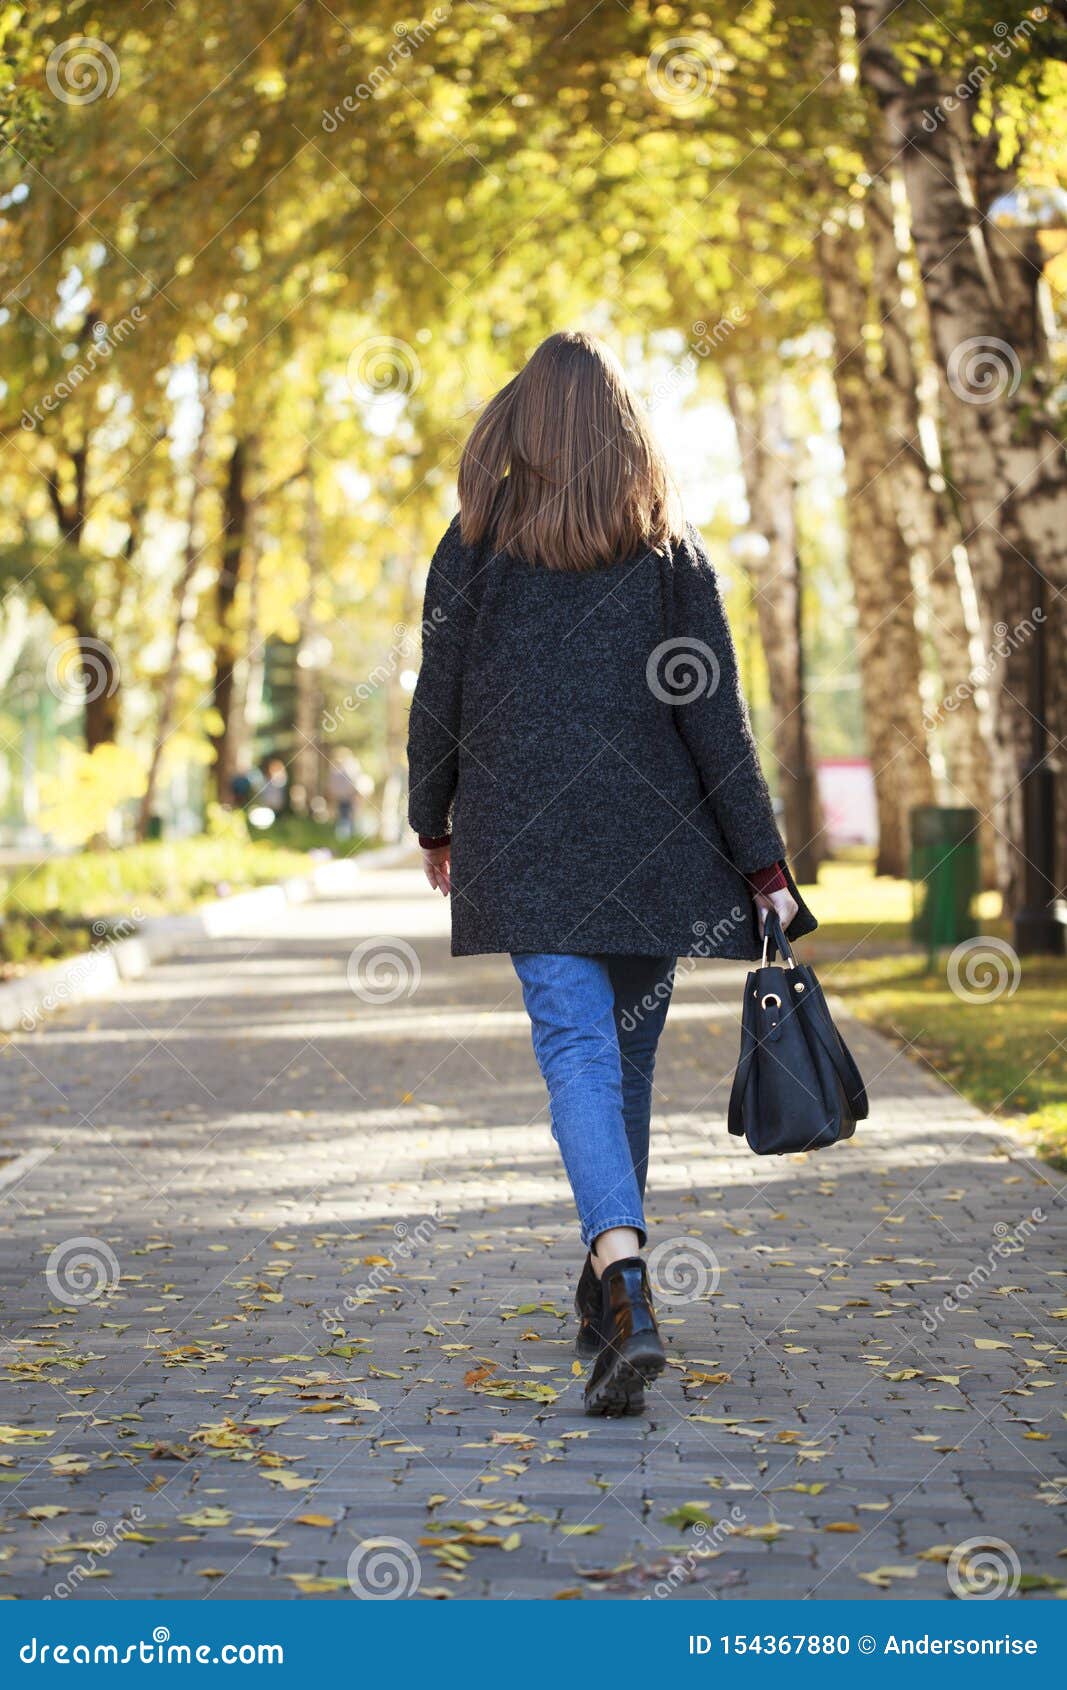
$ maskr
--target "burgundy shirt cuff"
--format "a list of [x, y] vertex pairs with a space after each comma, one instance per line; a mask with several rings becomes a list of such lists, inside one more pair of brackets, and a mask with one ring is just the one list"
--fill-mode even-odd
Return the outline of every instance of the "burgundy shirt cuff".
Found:
[[450, 845], [452, 837], [450, 833], [440, 836], [417, 835], [420, 848], [428, 850], [440, 849]]
[[746, 879], [751, 890], [755, 894], [768, 895], [775, 891], [789, 889], [782, 863], [776, 863], [748, 873]]

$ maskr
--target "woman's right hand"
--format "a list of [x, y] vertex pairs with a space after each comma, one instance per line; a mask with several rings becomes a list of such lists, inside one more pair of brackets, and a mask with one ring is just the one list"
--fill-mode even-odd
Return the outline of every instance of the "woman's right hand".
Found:
[[799, 906], [796, 900], [787, 888], [782, 888], [767, 894], [757, 894], [755, 900], [758, 909], [761, 934], [765, 926], [769, 909], [774, 909], [780, 920], [783, 932], [787, 932], [790, 925], [798, 913]]
[[450, 867], [451, 845], [432, 848], [422, 848], [421, 853], [424, 872], [432, 889], [441, 891], [442, 895], [448, 896], [450, 892]]

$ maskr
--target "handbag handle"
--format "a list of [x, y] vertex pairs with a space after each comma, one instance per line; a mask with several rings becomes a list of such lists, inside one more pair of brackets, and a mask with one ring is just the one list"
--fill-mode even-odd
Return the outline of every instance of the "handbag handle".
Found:
[[764, 926], [764, 940], [762, 966], [767, 966], [769, 960], [773, 962], [776, 956], [780, 955], [786, 967], [791, 968], [796, 967], [796, 961], [781, 924], [777, 911], [772, 908], [767, 910]]

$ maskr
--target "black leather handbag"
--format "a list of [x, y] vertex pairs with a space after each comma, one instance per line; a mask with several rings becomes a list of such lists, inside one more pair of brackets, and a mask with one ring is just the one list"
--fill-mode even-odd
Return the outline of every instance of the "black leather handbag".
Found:
[[[821, 1148], [852, 1136], [856, 1123], [868, 1115], [868, 1100], [860, 1073], [831, 1016], [820, 985], [811, 967], [796, 962], [775, 912], [767, 912], [762, 964], [748, 976], [744, 993], [740, 1055], [729, 1102], [728, 1125], [730, 1134], [746, 1137], [751, 1150], [759, 1155], [788, 1154]], [[784, 966], [775, 965], [775, 955], [780, 953]]]

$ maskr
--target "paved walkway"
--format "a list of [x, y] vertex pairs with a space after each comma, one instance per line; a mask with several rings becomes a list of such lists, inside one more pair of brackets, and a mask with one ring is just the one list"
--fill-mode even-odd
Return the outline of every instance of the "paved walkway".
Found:
[[670, 1366], [639, 1420], [585, 1421], [568, 1305], [580, 1254], [515, 983], [505, 959], [448, 960], [445, 910], [408, 870], [369, 873], [362, 897], [293, 910], [269, 931], [203, 944], [103, 1004], [65, 1012], [39, 1032], [0, 1044], [0, 1156], [0, 1288], [0, 1596], [352, 1597], [350, 1589], [457, 1597], [645, 1596], [948, 1597], [985, 1579], [1040, 1595], [1062, 1576], [1063, 1398], [1055, 1388], [1064, 1356], [1063, 1205], [1052, 1176], [1014, 1142], [873, 1034], [849, 1028], [876, 1100], [853, 1146], [783, 1163], [757, 1161], [724, 1133], [741, 971], [702, 964], [680, 979], [658, 1071], [650, 1209]]

